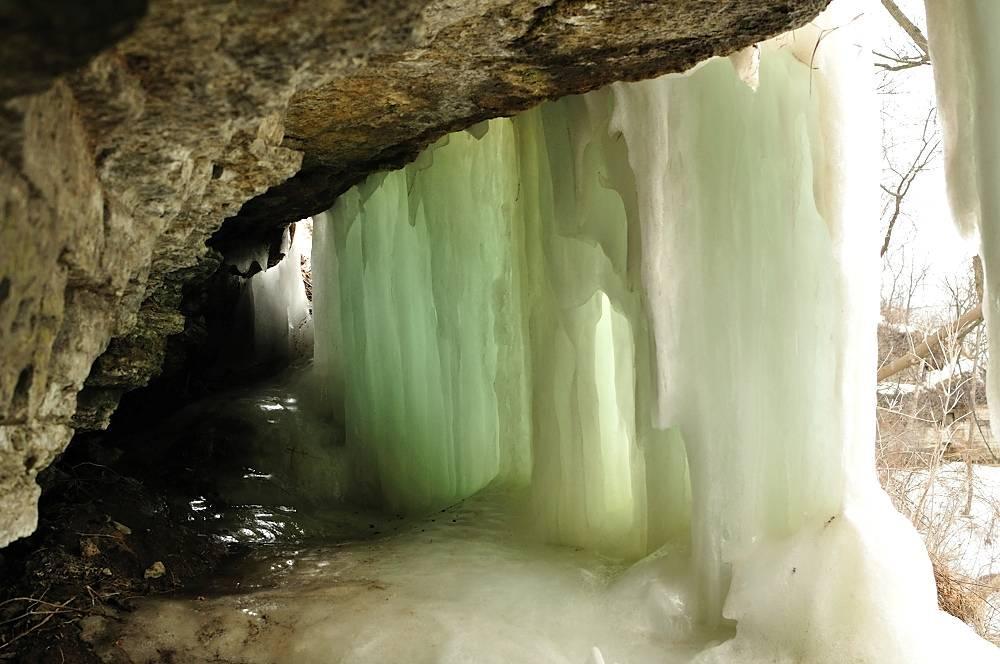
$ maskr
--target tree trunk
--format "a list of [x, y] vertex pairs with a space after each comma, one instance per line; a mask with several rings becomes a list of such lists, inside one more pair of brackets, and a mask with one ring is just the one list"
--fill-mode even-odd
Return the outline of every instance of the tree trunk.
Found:
[[878, 370], [877, 379], [880, 382], [902, 371], [919, 363], [931, 355], [934, 350], [941, 347], [944, 341], [953, 336], [956, 341], [960, 341], [983, 320], [982, 307], [981, 302], [963, 315], [956, 321], [942, 327], [909, 352], [885, 365]]

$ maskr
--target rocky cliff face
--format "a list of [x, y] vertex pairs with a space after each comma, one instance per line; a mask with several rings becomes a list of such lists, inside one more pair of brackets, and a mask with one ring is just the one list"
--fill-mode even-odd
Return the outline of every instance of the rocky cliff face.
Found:
[[104, 426], [122, 392], [144, 384], [161, 366], [167, 336], [182, 330], [181, 291], [186, 283], [215, 269], [219, 261], [205, 241], [222, 250], [267, 236], [275, 226], [327, 208], [339, 193], [371, 171], [402, 164], [443, 133], [523, 109], [545, 99], [592, 89], [609, 82], [683, 70], [711, 55], [728, 53], [810, 20], [828, 0], [459, 0], [339, 0], [200, 3], [192, 0], [152, 0], [142, 20], [142, 2], [111, 3], [82, 23], [34, 17], [0, 22], [0, 128], [0, 546], [33, 530], [38, 490], [33, 477], [66, 446], [74, 429]]

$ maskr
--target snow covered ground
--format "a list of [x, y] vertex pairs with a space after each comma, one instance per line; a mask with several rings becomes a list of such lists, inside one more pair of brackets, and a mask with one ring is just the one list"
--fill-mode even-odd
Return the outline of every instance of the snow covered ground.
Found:
[[1000, 593], [996, 592], [996, 583], [1000, 578], [1000, 467], [974, 464], [970, 475], [968, 465], [960, 462], [941, 463], [934, 469], [898, 469], [891, 473], [888, 488], [900, 510], [914, 521], [926, 539], [929, 550], [955, 573], [968, 577], [971, 588], [979, 584], [987, 602], [985, 618], [991, 632], [1000, 636]]

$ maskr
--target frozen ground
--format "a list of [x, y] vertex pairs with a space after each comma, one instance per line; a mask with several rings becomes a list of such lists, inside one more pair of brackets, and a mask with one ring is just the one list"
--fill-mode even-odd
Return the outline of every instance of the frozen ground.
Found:
[[629, 664], [686, 662], [712, 642], [730, 637], [732, 632], [707, 635], [692, 628], [690, 551], [673, 549], [637, 565], [581, 548], [549, 545], [542, 541], [522, 490], [496, 488], [424, 517], [405, 517], [349, 507], [342, 499], [342, 486], [352, 472], [331, 424], [318, 419], [309, 406], [309, 386], [297, 372], [189, 406], [150, 436], [139, 458], [167, 477], [172, 509], [186, 511], [191, 526], [233, 548], [232, 562], [187, 596], [151, 597], [138, 601], [138, 610], [114, 620], [88, 619], [86, 635], [110, 661], [161, 662], [213, 661], [246, 664], [293, 662], [297, 664], [419, 662], [542, 662], [560, 664]]
[[[336, 543], [270, 547], [232, 572], [221, 585], [196, 598], [147, 598], [120, 628], [99, 622], [91, 625], [92, 637], [111, 651], [122, 651], [134, 661], [189, 661], [329, 663], [442, 662], [541, 662], [581, 664], [603, 661], [592, 650], [599, 647], [606, 662], [671, 664], [689, 661], [711, 639], [692, 630], [685, 617], [689, 597], [686, 587], [665, 585], [660, 579], [685, 577], [668, 554], [624, 575], [624, 565], [586, 551], [542, 545], [520, 535], [510, 496], [492, 493], [398, 528], [398, 533]], [[661, 568], [658, 575], [642, 573], [650, 564]]]

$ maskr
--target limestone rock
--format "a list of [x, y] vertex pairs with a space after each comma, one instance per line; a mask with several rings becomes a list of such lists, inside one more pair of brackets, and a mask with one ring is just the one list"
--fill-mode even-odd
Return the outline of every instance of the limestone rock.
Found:
[[16, 96], [45, 90], [56, 76], [84, 65], [108, 45], [132, 31], [146, 9], [147, 0], [90, 0], [85, 3], [74, 0], [46, 0], [42, 2], [13, 1], [0, 2], [0, 24], [4, 38], [0, 42], [0, 100]]
[[165, 566], [161, 561], [157, 561], [144, 571], [144, 579], [158, 579], [164, 576], [166, 572]]

